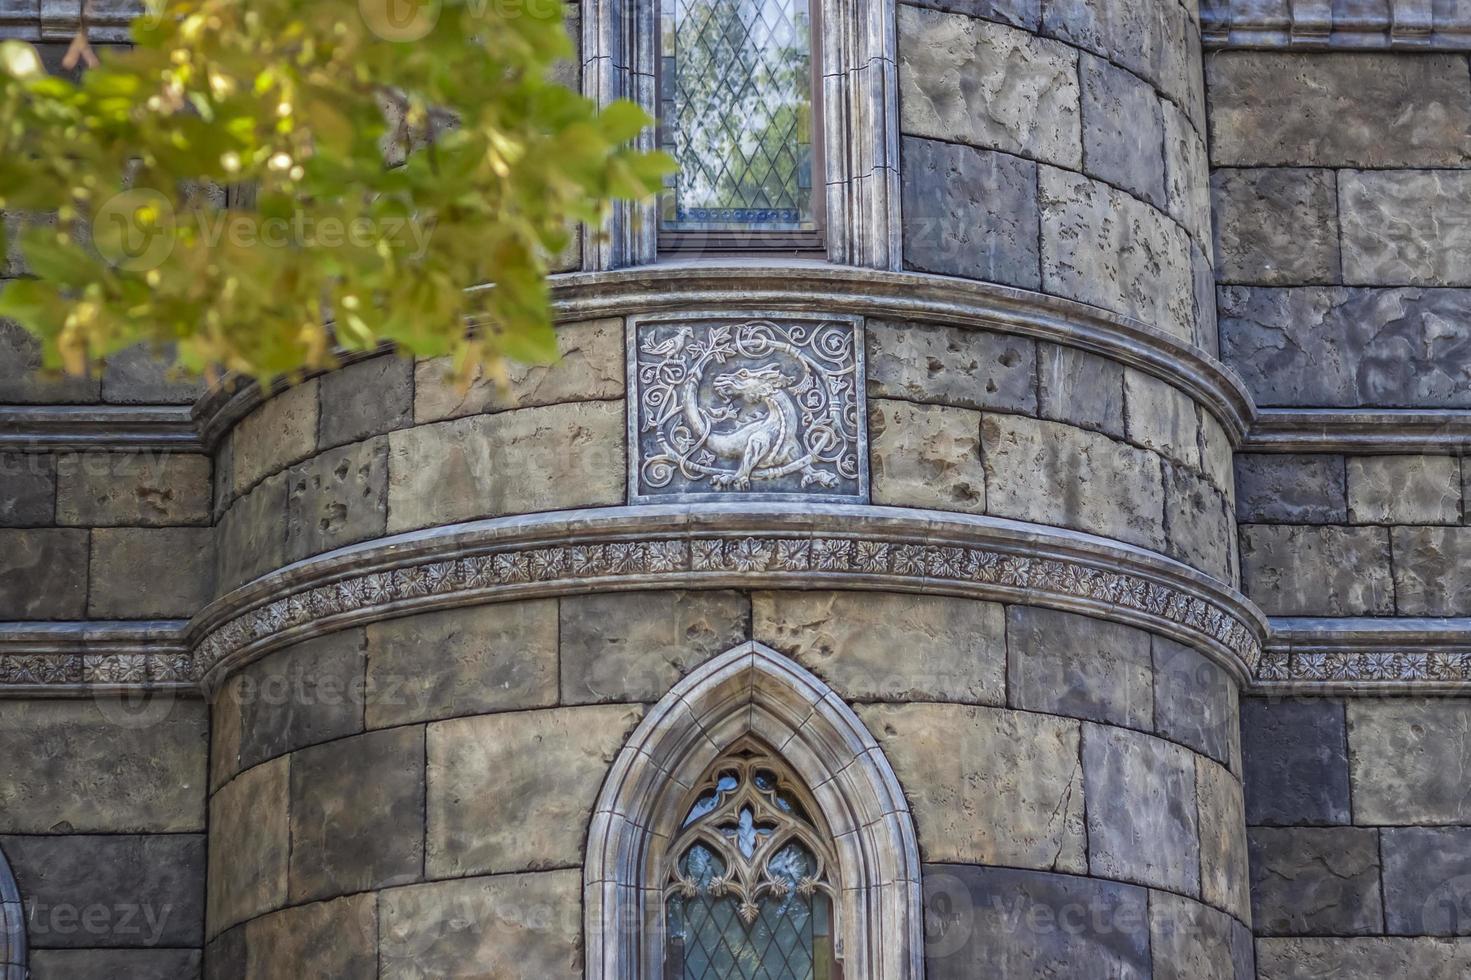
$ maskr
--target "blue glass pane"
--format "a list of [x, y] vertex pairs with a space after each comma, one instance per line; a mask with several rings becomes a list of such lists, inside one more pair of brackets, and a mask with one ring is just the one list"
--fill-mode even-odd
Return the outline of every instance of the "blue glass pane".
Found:
[[749, 924], [741, 914], [740, 900], [729, 895], [718, 898], [702, 895], [692, 899], [672, 898], [668, 904], [668, 935], [676, 968], [669, 974], [678, 980], [816, 980], [815, 965], [821, 952], [818, 945], [829, 942], [825, 932], [828, 898], [819, 892], [807, 898], [763, 899]]

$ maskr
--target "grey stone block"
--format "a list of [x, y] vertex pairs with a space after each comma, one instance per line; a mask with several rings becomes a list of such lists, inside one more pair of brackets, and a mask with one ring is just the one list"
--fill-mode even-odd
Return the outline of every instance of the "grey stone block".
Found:
[[1160, 636], [1154, 636], [1151, 641], [1154, 666], [1155, 728], [1158, 733], [1179, 742], [1229, 767], [1239, 755], [1240, 726], [1237, 686], [1226, 670], [1192, 648]]
[[1206, 79], [1211, 105], [1212, 154], [1215, 165], [1416, 167], [1460, 166], [1471, 160], [1471, 87], [1463, 55], [1445, 54], [1406, 57], [1398, 53], [1305, 53], [1231, 51], [1214, 53], [1206, 62]]
[[1153, 971], [1151, 980], [1256, 980], [1250, 954], [1251, 942], [1250, 933], [1226, 914], [1192, 900], [1165, 892], [1154, 891], [1149, 896], [1150, 934]]
[[1421, 525], [1460, 523], [1462, 508], [1461, 462], [1456, 456], [1410, 456], [1351, 457], [1347, 461], [1347, 495], [1350, 520], [1355, 523]]
[[1455, 980], [1471, 974], [1471, 941], [1449, 941], [1426, 937], [1414, 938], [1309, 938], [1259, 939], [1257, 951], [1258, 980], [1343, 980], [1347, 978], [1423, 978], [1427, 980]]
[[1240, 491], [1233, 470], [1234, 454], [1230, 438], [1220, 423], [1209, 410], [1203, 408], [1200, 414], [1201, 432], [1201, 450], [1202, 470], [1215, 486], [1233, 500]]
[[978, 977], [1046, 977], [1058, 980], [1088, 980], [1105, 976], [1115, 980], [1146, 980], [1150, 975], [1148, 891], [1131, 885], [1028, 870], [928, 864], [924, 870], [924, 901], [935, 929], [926, 942], [925, 975], [930, 980], [973, 980]]
[[238, 423], [232, 432], [232, 482], [235, 493], [242, 493], [256, 485], [261, 479], [316, 452], [319, 419], [318, 380], [313, 379], [275, 394]]
[[1220, 292], [1221, 336], [1224, 359], [1240, 372], [1261, 406], [1266, 406], [1471, 408], [1471, 377], [1464, 368], [1471, 355], [1471, 291], [1448, 289], [1356, 289], [1334, 288], [1268, 289], [1225, 287]]
[[1444, 825], [1471, 824], [1471, 797], [1466, 788], [1467, 745], [1471, 743], [1471, 700], [1409, 699], [1371, 701], [1357, 699], [1348, 703], [1347, 722], [1355, 822], [1363, 824], [1409, 825]]
[[1148, 82], [1095, 56], [1085, 54], [1080, 57], [1079, 72], [1082, 88], [1082, 128], [1085, 172], [1123, 189], [1161, 209], [1167, 208], [1167, 198], [1164, 154], [1165, 126], [1159, 98]]
[[56, 517], [59, 524], [91, 527], [118, 526], [204, 525], [210, 523], [211, 463], [209, 456], [159, 451], [113, 452], [96, 451], [64, 455], [58, 459]]
[[108, 357], [101, 379], [101, 397], [104, 402], [127, 404], [189, 404], [205, 393], [207, 387], [203, 379], [188, 375], [173, 365], [171, 352], [162, 356], [144, 346], [136, 346]]
[[201, 951], [197, 949], [96, 949], [50, 950], [35, 949], [31, 954], [29, 980], [115, 980], [125, 977], [129, 980], [199, 980], [201, 968]]
[[203, 941], [203, 901], [205, 877], [205, 838], [203, 834], [168, 834], [164, 835], [75, 835], [0, 837], [0, 845], [9, 861], [26, 906], [27, 939], [32, 948], [193, 946]]
[[1247, 820], [1251, 825], [1344, 824], [1350, 823], [1350, 796], [1345, 715], [1343, 702], [1321, 699], [1278, 701], [1245, 697], [1240, 704]]
[[38, 528], [34, 529], [0, 529], [0, 553], [6, 556], [0, 567], [0, 619], [22, 620], [83, 618], [87, 591], [89, 532], [79, 529]]
[[357, 441], [412, 424], [414, 396], [414, 361], [399, 356], [387, 355], [372, 358], [326, 374], [319, 379], [320, 409], [317, 448], [323, 449]]
[[1343, 827], [1325, 828], [1256, 828], [1249, 831], [1253, 924], [1259, 936], [1310, 935], [1373, 935], [1383, 930], [1383, 912], [1380, 894], [1379, 832], [1375, 829]]
[[1196, 469], [1200, 469], [1198, 412], [1195, 404], [1189, 397], [1169, 383], [1129, 367], [1124, 374], [1124, 386], [1128, 439], [1146, 448], [1152, 449], [1170, 459]]
[[1341, 455], [1263, 454], [1242, 453], [1235, 456], [1236, 512], [1239, 521], [1252, 523], [1261, 522], [1303, 524], [1344, 524], [1348, 522], [1345, 460]]
[[905, 136], [902, 141], [903, 254], [906, 268], [1035, 289], [1041, 284], [1038, 236], [1037, 163], [996, 151]]
[[295, 904], [419, 881], [424, 862], [425, 766], [425, 731], [418, 725], [358, 735], [301, 750], [290, 757], [290, 852], [289, 897]]
[[986, 507], [986, 478], [981, 456], [981, 413], [972, 410], [888, 400], [876, 399], [869, 401], [869, 445], [873, 502], [878, 504], [983, 513]]
[[1082, 753], [1087, 801], [1089, 874], [1165, 888], [1191, 896], [1200, 895], [1200, 855], [1194, 763], [1190, 751], [1163, 740], [1136, 732], [1084, 723]]
[[1083, 779], [1079, 757], [1079, 722], [1044, 715], [986, 707], [934, 704], [866, 704], [855, 708], [884, 750], [904, 788], [915, 819], [921, 854], [926, 861], [1002, 865], [1077, 873], [1087, 872]]
[[218, 591], [223, 594], [267, 572], [285, 565], [285, 536], [287, 505], [287, 474], [278, 474], [259, 483], [249, 492], [240, 497], [224, 512], [217, 525], [212, 553], [216, 568], [215, 579]]
[[1242, 577], [1246, 593], [1269, 615], [1332, 616], [1392, 615], [1394, 611], [1394, 589], [1390, 571], [1389, 531], [1379, 527], [1323, 527], [1276, 525], [1244, 525], [1240, 527]]
[[1119, 438], [1125, 436], [1123, 376], [1124, 367], [1116, 361], [1075, 348], [1043, 343], [1038, 348], [1039, 413], [1043, 418], [1098, 431]]
[[1149, 634], [1138, 629], [1070, 613], [1015, 604], [1007, 609], [1006, 636], [1008, 648], [1007, 690], [1013, 707], [1146, 729], [1154, 727], [1153, 678]]
[[93, 531], [89, 575], [88, 616], [121, 619], [164, 618], [188, 618], [203, 607], [214, 594], [211, 547], [214, 532], [208, 527], [164, 527], [156, 528], [100, 528]]
[[1031, 339], [985, 331], [935, 325], [871, 321], [866, 324], [868, 393], [872, 398], [894, 398], [966, 408], [1035, 413], [1037, 404], [1036, 343]]
[[[1159, 104], [1163, 114], [1166, 205], [1169, 214], [1185, 227], [1197, 245], [1209, 250], [1212, 239], [1212, 210], [1209, 161], [1205, 142], [1185, 111], [1169, 100], [1161, 100]], [[1214, 293], [1214, 275], [1210, 292]]]
[[1197, 757], [1195, 761], [1196, 791], [1199, 827], [1201, 891], [1202, 900], [1242, 921], [1250, 921], [1251, 901], [1248, 872], [1248, 856], [1243, 793], [1239, 782], [1226, 767]]
[[100, 400], [100, 380], [95, 377], [77, 377], [41, 370], [40, 342], [13, 321], [0, 319], [0, 404], [38, 404], [92, 403]]
[[387, 523], [388, 484], [388, 443], [385, 437], [377, 437], [329, 451], [310, 458], [286, 472], [287, 498], [285, 538], [286, 561], [292, 561], [384, 534]]
[[1213, 261], [1200, 246], [1191, 242], [1191, 269], [1193, 284], [1192, 309], [1195, 322], [1194, 345], [1210, 356], [1219, 359], [1220, 355], [1220, 345], [1218, 325], [1216, 283], [1216, 269]]
[[1185, 467], [1167, 464], [1164, 468], [1166, 517], [1168, 533], [1168, 554], [1224, 582], [1231, 583], [1235, 556], [1232, 534], [1234, 520], [1226, 500], [1210, 483]]
[[[751, 636], [751, 601], [744, 593], [721, 591], [657, 591], [562, 597], [557, 614], [560, 627], [560, 688], [563, 703], [658, 701], [685, 673]], [[558, 634], [554, 631], [550, 638], [553, 645], [552, 671], [557, 671]]]
[[1380, 831], [1383, 862], [1383, 884], [1387, 929], [1390, 934], [1409, 935], [1462, 936], [1471, 934], [1471, 827], [1447, 828], [1385, 828]]
[[1340, 281], [1337, 184], [1335, 171], [1314, 168], [1220, 169], [1211, 174], [1217, 268], [1222, 281], [1271, 285], [1327, 284]]
[[377, 980], [377, 896], [364, 894], [290, 908], [256, 918], [237, 931], [243, 934], [243, 949], [229, 961], [229, 969], [238, 970], [239, 980], [276, 980], [288, 977], [316, 977], [337, 980]]
[[1471, 174], [1452, 171], [1344, 171], [1339, 178], [1342, 215], [1341, 226], [1344, 280], [1352, 284], [1458, 286], [1471, 285], [1471, 207], [1466, 203], [1471, 192]]
[[[360, 732], [363, 728], [363, 680], [365, 639], [361, 627], [310, 639], [273, 654], [246, 667], [230, 690], [239, 711], [238, 759], [231, 769], [242, 769], [313, 744]], [[215, 738], [221, 736], [217, 724]]]
[[1001, 24], [901, 4], [898, 9], [900, 126], [903, 133], [998, 150], [1077, 169], [1082, 163], [1077, 54], [1072, 48]]
[[1198, 118], [1198, 83], [1192, 84], [1189, 48], [1194, 42], [1190, 17], [1183, 5], [1162, 0], [1137, 0], [1127, 3], [1099, 3], [1094, 0], [1051, 0], [1044, 7], [1043, 29], [1045, 33], [1109, 59], [1152, 82], [1176, 102], [1186, 107]]
[[1464, 616], [1471, 612], [1471, 527], [1398, 527], [1390, 529], [1395, 556], [1394, 581], [1398, 614], [1404, 616]]
[[56, 505], [56, 456], [43, 453], [0, 452], [0, 526], [20, 527], [49, 525], [54, 521]]
[[955, 701], [1002, 705], [1006, 697], [1006, 617], [1002, 605], [950, 597], [861, 592], [792, 591], [755, 593], [752, 603], [753, 637], [795, 659], [829, 682], [840, 695], [849, 699], [893, 701]]
[[288, 875], [291, 846], [289, 822], [290, 757], [281, 757], [242, 773], [222, 787], [209, 803], [208, 877], [206, 891], [206, 936], [213, 937], [231, 926], [286, 904], [288, 892]]
[[926, 7], [995, 21], [1035, 32], [1040, 25], [1042, 0], [912, 0], [915, 6]]

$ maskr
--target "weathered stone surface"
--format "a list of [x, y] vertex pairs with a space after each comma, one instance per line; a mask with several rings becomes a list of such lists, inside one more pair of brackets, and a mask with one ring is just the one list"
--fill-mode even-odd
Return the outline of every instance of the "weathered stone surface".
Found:
[[287, 489], [288, 475], [283, 473], [264, 480], [248, 493], [238, 498], [225, 512], [218, 522], [212, 553], [216, 568], [215, 579], [218, 591], [223, 594], [256, 577], [286, 564], [284, 527], [287, 513]]
[[1471, 527], [1397, 527], [1390, 530], [1395, 556], [1394, 580], [1398, 614], [1405, 616], [1464, 616], [1471, 612]]
[[97, 949], [51, 950], [36, 949], [31, 952], [29, 980], [117, 980], [123, 976], [131, 980], [198, 980], [201, 968], [201, 951], [197, 949]]
[[51, 524], [55, 515], [57, 484], [55, 456], [43, 453], [0, 452], [0, 526], [34, 526]]
[[1249, 832], [1253, 923], [1258, 935], [1368, 935], [1382, 931], [1383, 911], [1380, 895], [1380, 866], [1378, 830], [1346, 827], [1259, 828]]
[[1343, 456], [1328, 454], [1243, 454], [1235, 456], [1236, 514], [1240, 521], [1305, 524], [1344, 524], [1348, 521], [1345, 461]]
[[208, 791], [212, 794], [239, 771], [242, 739], [242, 693], [244, 670], [228, 678], [225, 683], [212, 692], [209, 701], [209, 724], [210, 728], [208, 774]]
[[1168, 541], [1167, 554], [1211, 575], [1224, 582], [1232, 582], [1236, 554], [1231, 533], [1235, 522], [1226, 500], [1210, 483], [1185, 467], [1167, 464], [1164, 469]]
[[1450, 980], [1471, 974], [1471, 941], [1451, 941], [1423, 937], [1414, 939], [1394, 938], [1312, 938], [1262, 939], [1258, 941], [1258, 980], [1337, 980], [1399, 977]]
[[902, 133], [996, 149], [1074, 168], [1082, 166], [1077, 53], [1070, 47], [1000, 24], [900, 4], [898, 13], [900, 122]]
[[145, 346], [136, 346], [119, 352], [108, 357], [101, 379], [101, 395], [104, 402], [118, 404], [189, 404], [205, 392], [207, 387], [202, 379], [190, 377], [175, 369], [171, 363]]
[[335, 980], [377, 980], [377, 909], [374, 895], [365, 894], [286, 909], [254, 919], [244, 927], [244, 956], [230, 965], [242, 980], [276, 980], [287, 977], [317, 977]]
[[1396, 456], [1350, 457], [1346, 464], [1349, 519], [1355, 523], [1390, 524], [1456, 524], [1460, 522], [1462, 485], [1460, 460], [1455, 456]]
[[967, 408], [1035, 413], [1037, 405], [1036, 343], [1031, 339], [979, 330], [924, 324], [870, 321], [866, 324], [868, 393], [871, 398], [895, 398]]
[[1342, 616], [1393, 615], [1394, 591], [1390, 573], [1389, 532], [1381, 527], [1333, 527], [1258, 525], [1241, 526], [1241, 568], [1245, 592], [1269, 615]]
[[51, 404], [97, 402], [100, 398], [100, 380], [94, 377], [73, 377], [54, 372], [41, 372], [40, 342], [13, 321], [0, 318], [0, 404]]
[[1398, 53], [1301, 53], [1232, 51], [1212, 53], [1205, 66], [1211, 105], [1212, 159], [1217, 166], [1460, 166], [1471, 160], [1471, 87], [1463, 55], [1439, 54], [1408, 58]]
[[930, 704], [895, 705], [869, 704], [856, 709], [887, 755], [904, 789], [915, 817], [921, 854], [928, 861], [1002, 865], [1081, 873], [1087, 869], [1083, 782], [1078, 750], [1078, 722], [1037, 714], [985, 707]]
[[272, 397], [239, 423], [232, 432], [233, 456], [232, 481], [236, 493], [244, 492], [269, 475], [312, 454], [316, 450], [319, 419], [318, 379], [288, 388]]
[[1244, 784], [1249, 825], [1344, 824], [1350, 823], [1350, 797], [1344, 705], [1336, 700], [1314, 699], [1278, 701], [1244, 697], [1241, 706], [1241, 727], [1245, 765]]
[[[1171, 101], [1160, 100], [1164, 123], [1164, 157], [1166, 188], [1166, 204], [1169, 214], [1185, 227], [1197, 244], [1209, 250], [1212, 239], [1212, 206], [1209, 163], [1205, 142], [1184, 111]], [[1211, 296], [1213, 305], [1214, 279], [1212, 275]]]
[[913, 5], [952, 12], [999, 22], [1035, 32], [1040, 25], [1042, 0], [924, 0]]
[[1128, 422], [1128, 436], [1130, 440], [1155, 451], [1177, 462], [1200, 469], [1198, 413], [1194, 402], [1176, 387], [1153, 376], [1130, 368], [1124, 372], [1124, 388]]
[[0, 836], [0, 847], [7, 857], [26, 906], [27, 941], [32, 948], [188, 946], [202, 944], [205, 842], [203, 834], [109, 835]]
[[1363, 824], [1410, 825], [1471, 824], [1471, 801], [1465, 774], [1468, 762], [1467, 745], [1471, 743], [1471, 700], [1404, 699], [1369, 700], [1355, 699], [1347, 707], [1348, 739], [1355, 822]]
[[1203, 408], [1200, 414], [1202, 470], [1215, 486], [1233, 500], [1239, 491], [1233, 471], [1234, 455], [1230, 439], [1225, 430], [1209, 410]]
[[1038, 238], [1037, 165], [1033, 161], [996, 151], [906, 136], [902, 141], [903, 254], [906, 268], [1036, 289], [1041, 281]]
[[1227, 915], [1192, 900], [1168, 893], [1156, 891], [1150, 894], [1150, 934], [1153, 969], [1152, 980], [1256, 980], [1251, 955], [1251, 935]]
[[234, 924], [284, 905], [288, 895], [288, 866], [291, 848], [289, 825], [290, 757], [282, 757], [244, 772], [225, 785], [209, 802], [209, 819], [207, 902], [207, 935], [213, 936]]
[[1390, 934], [1451, 936], [1471, 934], [1471, 921], [1466, 914], [1471, 911], [1471, 828], [1385, 828], [1380, 831], [1383, 866], [1383, 887], [1387, 929]]
[[424, 861], [425, 763], [425, 732], [419, 725], [375, 731], [304, 749], [290, 756], [290, 901], [311, 901], [417, 881]]
[[1165, 888], [1189, 895], [1200, 895], [1200, 853], [1194, 761], [1190, 751], [1163, 740], [1136, 732], [1084, 723], [1082, 753], [1087, 801], [1089, 868], [1091, 874]]
[[0, 620], [82, 619], [86, 602], [89, 537], [87, 530], [73, 529], [37, 528], [33, 529], [0, 529], [0, 552], [6, 559], [0, 566]]
[[1471, 208], [1466, 203], [1471, 192], [1471, 174], [1453, 171], [1344, 171], [1339, 178], [1342, 212], [1341, 229], [1344, 279], [1349, 283], [1369, 285], [1407, 285], [1458, 286], [1471, 285]]
[[1007, 609], [1006, 634], [1008, 648], [1007, 691], [1014, 707], [1146, 729], [1152, 728], [1154, 717], [1150, 636], [1141, 630], [1084, 616], [1032, 606], [1014, 605]]
[[[364, 630], [360, 627], [306, 640], [251, 664], [241, 672], [239, 682], [230, 688], [239, 715], [238, 760], [220, 760], [233, 770], [246, 768], [302, 747], [360, 732], [363, 727]], [[215, 738], [221, 734], [216, 726]]]
[[367, 725], [374, 728], [455, 716], [556, 704], [557, 696], [558, 600], [542, 599], [453, 609], [376, 622], [366, 627], [367, 679]]
[[383, 534], [387, 525], [388, 479], [388, 443], [386, 438], [378, 437], [328, 451], [309, 459], [287, 471], [286, 560], [292, 561]]
[[927, 980], [972, 980], [979, 977], [1042, 977], [1071, 980], [1106, 976], [1118, 980], [1145, 980], [1150, 977], [1148, 891], [1134, 886], [1060, 874], [1005, 868], [927, 865], [924, 870], [925, 905], [935, 929], [927, 934], [925, 972]]
[[164, 696], [141, 704], [113, 699], [7, 701], [0, 713], [0, 814], [4, 814], [4, 830], [17, 834], [190, 832], [204, 830], [204, 786], [207, 749], [207, 725], [203, 703]]
[[1039, 414], [1044, 418], [1102, 432], [1118, 438], [1125, 436], [1123, 375], [1124, 367], [1116, 361], [1070, 347], [1044, 343], [1038, 346]]
[[1338, 223], [1337, 178], [1332, 170], [1285, 168], [1216, 170], [1211, 176], [1212, 201], [1215, 218], [1215, 251], [1220, 280], [1227, 282], [1291, 285], [1339, 282], [1340, 265]]
[[624, 503], [626, 477], [624, 404], [619, 400], [530, 408], [460, 419], [396, 431], [390, 435], [389, 533], [478, 517]]
[[981, 415], [973, 410], [879, 399], [869, 401], [869, 425], [872, 498], [876, 504], [974, 512], [984, 512], [986, 505], [986, 479], [981, 457]]
[[1114, 61], [1152, 82], [1174, 100], [1199, 115], [1196, 106], [1200, 98], [1190, 80], [1190, 62], [1187, 49], [1192, 43], [1190, 19], [1184, 6], [1167, 0], [1137, 0], [1127, 3], [1099, 3], [1088, 0], [1058, 0], [1045, 5], [1043, 27], [1045, 33]]
[[1471, 356], [1471, 291], [1448, 289], [1357, 289], [1335, 288], [1268, 289], [1225, 287], [1220, 292], [1222, 352], [1263, 406], [1378, 407], [1471, 407], [1471, 375], [1465, 368]]
[[589, 706], [476, 717], [431, 723], [428, 735], [427, 874], [436, 877], [535, 870], [580, 865], [587, 826], [602, 778], [642, 713], [636, 705]]
[[622, 398], [625, 390], [623, 321], [616, 318], [556, 326], [556, 337], [561, 360], [547, 365], [507, 362], [507, 388], [504, 392], [495, 381], [478, 371], [464, 391], [454, 380], [449, 357], [420, 361], [415, 365], [414, 420], [420, 423], [518, 408], [549, 405], [563, 402]]
[[1160, 462], [1153, 453], [1136, 449], [1099, 434], [1060, 424], [1020, 416], [984, 415], [981, 430], [988, 494], [988, 512], [996, 515], [1086, 531], [1161, 550], [1164, 546], [1164, 506]]
[[187, 618], [199, 610], [214, 594], [211, 547], [214, 532], [208, 527], [164, 527], [156, 528], [100, 528], [92, 532], [88, 608], [89, 616], [106, 619]]
[[161, 451], [97, 452], [61, 455], [57, 464], [56, 523], [89, 527], [206, 524], [210, 522], [211, 464], [209, 456]]
[[403, 357], [389, 355], [376, 357], [329, 373], [320, 378], [320, 412], [317, 446], [322, 449], [353, 442], [409, 425], [413, 419], [414, 381], [414, 362]]
[[1082, 87], [1082, 134], [1086, 172], [1123, 189], [1163, 210], [1167, 204], [1165, 161], [1161, 149], [1165, 138], [1164, 121], [1159, 99], [1151, 85], [1137, 76], [1095, 56], [1085, 54], [1080, 57], [1079, 71]]
[[1161, 636], [1153, 636], [1152, 651], [1154, 668], [1155, 728], [1158, 733], [1206, 755], [1230, 767], [1240, 752], [1240, 732], [1237, 684], [1222, 667], [1189, 647]]
[[828, 681], [841, 696], [850, 699], [897, 701], [955, 701], [1001, 705], [1006, 701], [1006, 615], [1000, 604], [948, 597], [864, 592], [756, 592], [751, 606], [754, 638], [792, 657]]
[[1039, 177], [1042, 230], [1043, 290], [1139, 319], [1185, 341], [1194, 341], [1194, 280], [1189, 239], [1181, 228], [1159, 211], [1121, 191], [1073, 172], [1042, 166]]
[[1220, 351], [1217, 320], [1216, 273], [1214, 262], [1198, 244], [1192, 242], [1190, 250], [1192, 285], [1192, 310], [1195, 326], [1193, 341], [1196, 347], [1213, 357], [1219, 359]]
[[517, 874], [430, 883], [388, 891], [380, 897], [380, 977], [395, 980], [433, 980], [453, 976], [479, 976], [507, 980], [540, 980], [580, 975], [582, 968], [580, 870], [571, 869], [531, 874]]
[[[558, 613], [560, 625], [560, 690], [563, 704], [599, 702], [655, 702], [687, 672], [751, 636], [751, 602], [745, 594], [725, 591], [659, 591], [562, 597]], [[555, 618], [551, 635], [552, 702], [556, 699], [558, 636]]]

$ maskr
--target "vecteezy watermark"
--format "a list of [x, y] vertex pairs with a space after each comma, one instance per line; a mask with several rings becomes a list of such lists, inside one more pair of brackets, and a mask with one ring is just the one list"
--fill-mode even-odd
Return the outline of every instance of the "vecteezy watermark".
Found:
[[419, 40], [428, 35], [437, 23], [442, 9], [441, 0], [358, 0], [359, 13], [369, 30], [384, 40], [398, 42], [410, 42]]
[[141, 939], [141, 946], [148, 947], [159, 945], [174, 909], [172, 904], [157, 905], [127, 902], [78, 905], [69, 903], [47, 903], [31, 900], [25, 903], [26, 926], [33, 942], [39, 939], [57, 940], [79, 936], [114, 939], [127, 938], [131, 946]]
[[119, 193], [103, 203], [93, 218], [93, 241], [100, 255], [114, 266], [125, 271], [142, 272], [157, 268], [171, 255], [175, 240], [175, 211], [169, 199], [157, 191], [149, 189], [134, 189]]

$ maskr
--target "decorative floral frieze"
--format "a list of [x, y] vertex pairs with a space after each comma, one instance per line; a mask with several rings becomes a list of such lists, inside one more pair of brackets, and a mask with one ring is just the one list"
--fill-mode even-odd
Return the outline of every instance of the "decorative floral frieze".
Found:
[[1292, 652], [1270, 651], [1263, 655], [1257, 670], [1257, 679], [1264, 682], [1343, 683], [1347, 684], [1396, 682], [1413, 683], [1471, 683], [1471, 651], [1422, 651], [1400, 652], [1376, 651], [1326, 651]]
[[29, 689], [90, 689], [100, 687], [146, 688], [164, 686], [193, 685], [201, 679], [194, 657], [186, 653], [158, 655], [150, 654], [65, 652], [61, 653], [6, 653], [0, 656], [0, 688], [22, 691]]

